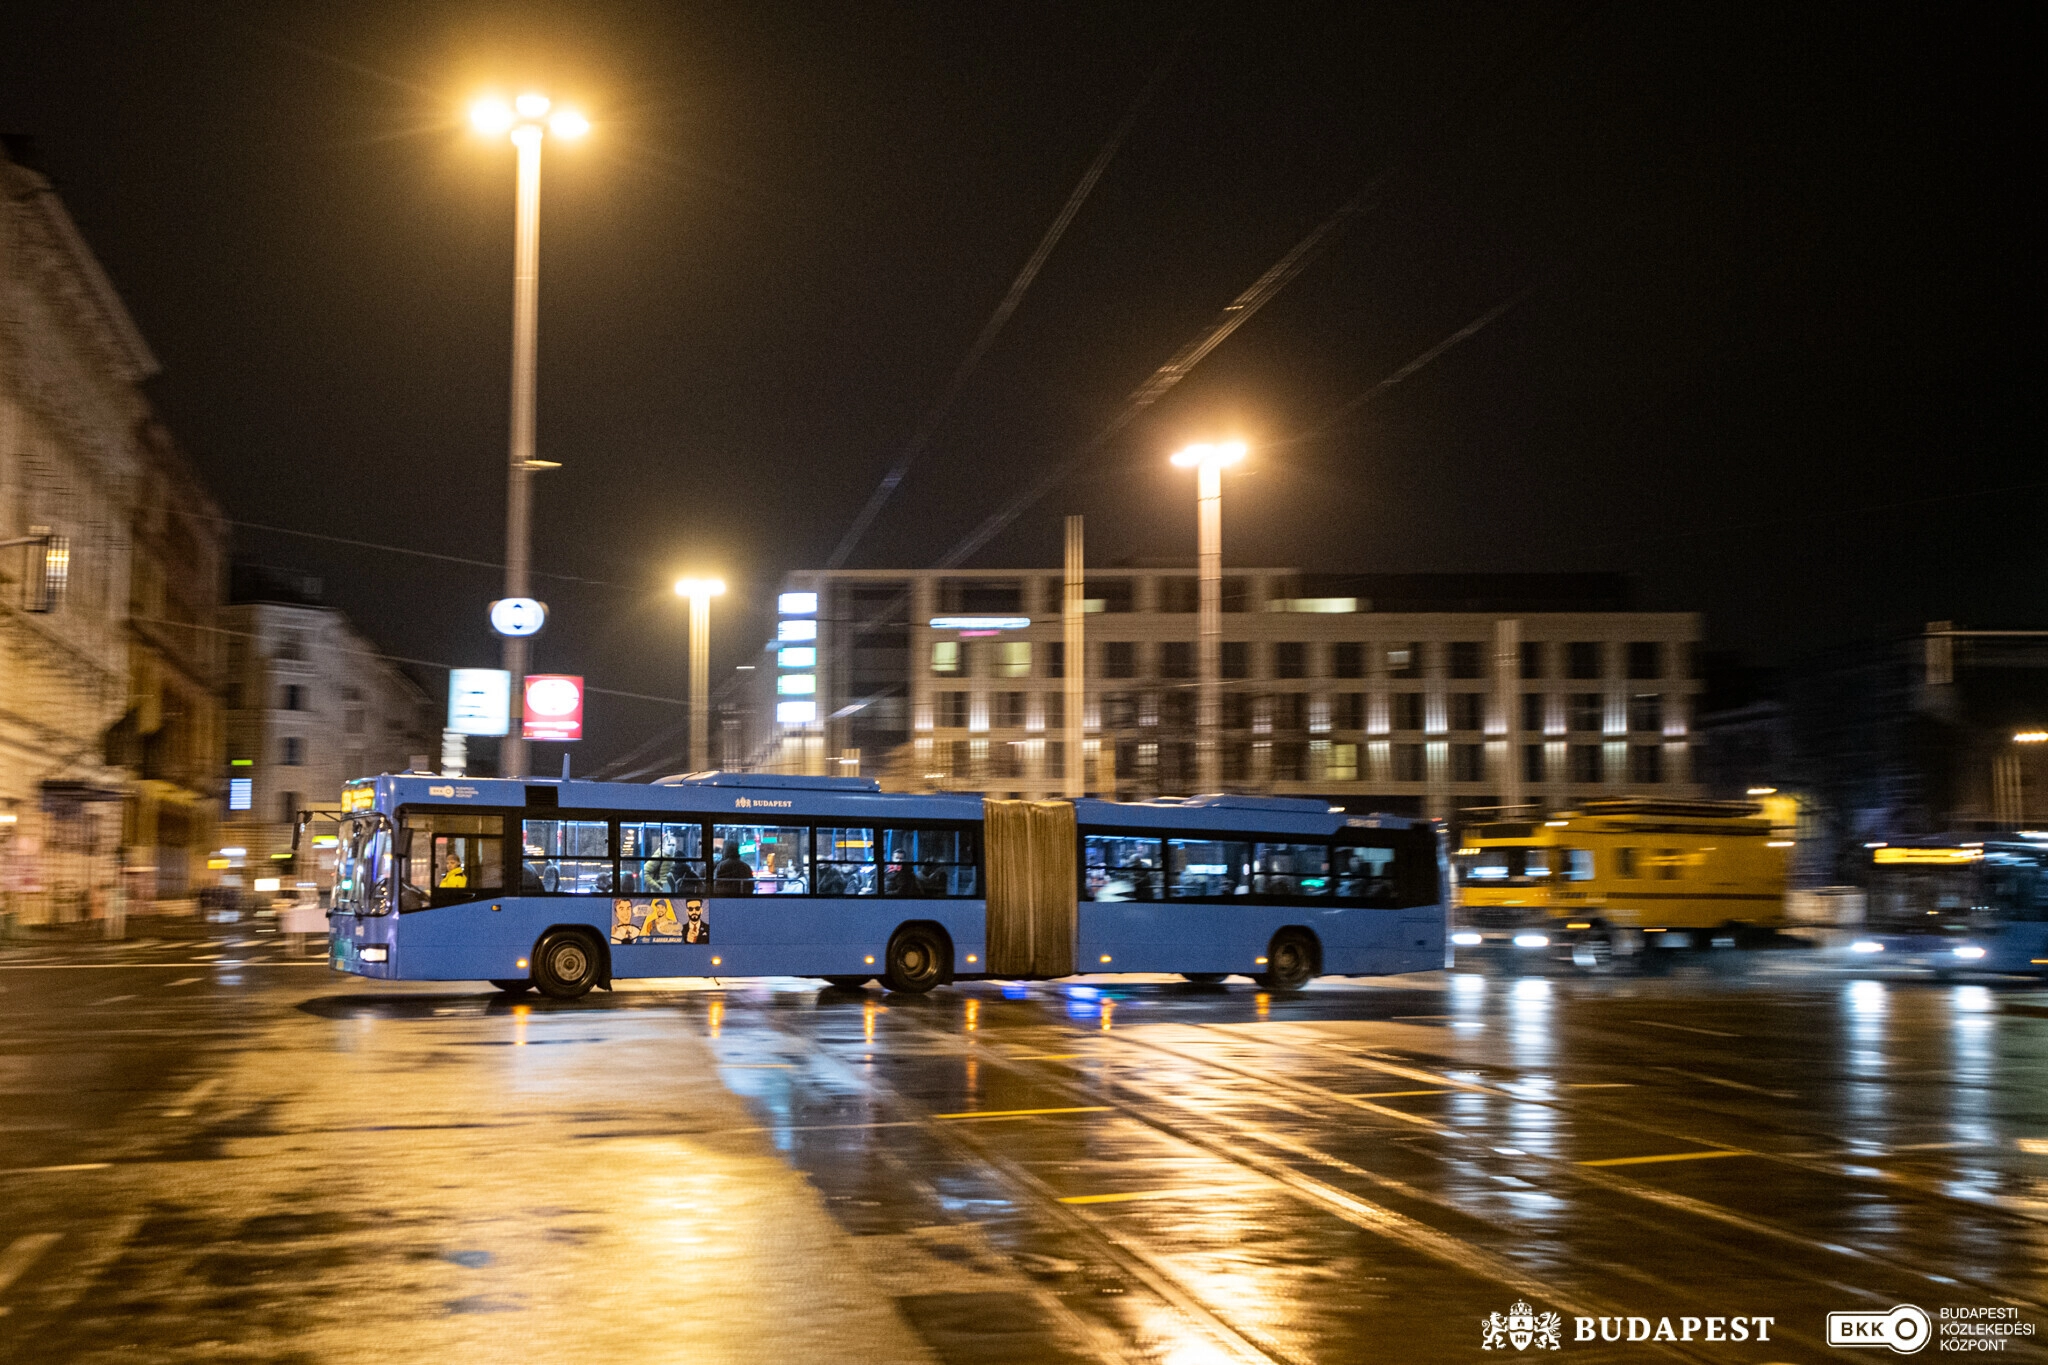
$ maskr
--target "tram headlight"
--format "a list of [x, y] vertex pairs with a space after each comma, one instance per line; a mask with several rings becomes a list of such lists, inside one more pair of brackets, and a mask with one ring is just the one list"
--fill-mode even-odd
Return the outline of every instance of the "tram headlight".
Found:
[[1522, 933], [1514, 936], [1513, 941], [1516, 947], [1527, 948], [1540, 948], [1547, 947], [1550, 941], [1547, 935], [1539, 933]]
[[1479, 946], [1483, 941], [1482, 935], [1476, 932], [1464, 931], [1451, 934], [1451, 942], [1458, 946]]
[[1981, 946], [1966, 944], [1957, 946], [1953, 950], [1953, 955], [1959, 959], [1973, 961], [1982, 959], [1985, 955], [1985, 950]]
[[1851, 951], [1861, 954], [1876, 954], [1884, 951], [1884, 944], [1871, 940], [1859, 940], [1851, 944]]

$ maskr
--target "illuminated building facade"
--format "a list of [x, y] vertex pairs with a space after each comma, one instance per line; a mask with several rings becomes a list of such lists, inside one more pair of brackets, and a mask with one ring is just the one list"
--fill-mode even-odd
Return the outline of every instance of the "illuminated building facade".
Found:
[[[1632, 791], [1695, 796], [1690, 731], [1700, 624], [1697, 614], [1629, 610], [1626, 580], [1610, 575], [1311, 575], [1288, 569], [1236, 569], [1225, 576], [1219, 741], [1226, 789], [1318, 796], [1396, 813], [1450, 817], [1462, 809], [1525, 803], [1561, 809], [1586, 796]], [[1088, 573], [1083, 752], [1065, 753], [1060, 574], [1049, 571], [821, 571], [790, 574], [780, 589], [777, 634], [757, 666], [757, 765], [813, 773], [865, 771], [893, 788], [1057, 795], [1068, 761], [1081, 762], [1089, 792], [1134, 797], [1191, 793], [1195, 779], [1197, 578], [1189, 569], [1107, 569]]]

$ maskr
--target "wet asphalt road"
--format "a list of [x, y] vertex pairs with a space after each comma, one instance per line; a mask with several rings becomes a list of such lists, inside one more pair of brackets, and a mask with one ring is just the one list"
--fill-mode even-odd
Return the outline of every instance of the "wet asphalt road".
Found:
[[[1479, 1361], [1536, 1354], [1558, 1360], [1875, 1361], [1892, 1353], [1825, 1345], [1829, 1310], [1989, 1308], [2048, 1333], [2048, 993], [2027, 984], [1886, 979], [1825, 967], [1809, 953], [1718, 954], [1655, 976], [1591, 977], [1498, 962], [1382, 982], [1325, 981], [1295, 996], [1154, 980], [945, 988], [921, 999], [795, 981], [642, 983], [567, 1005], [440, 985], [365, 986], [243, 925], [194, 941], [0, 949], [0, 1360], [49, 1361]], [[1562, 1320], [1562, 1350], [1482, 1349], [1482, 1321], [1521, 1300]], [[1692, 1341], [1577, 1341], [1577, 1317], [1660, 1324]], [[1750, 1339], [1707, 1341], [1714, 1322], [1739, 1316]], [[1999, 1358], [2042, 1359], [2039, 1338], [2017, 1336]]]

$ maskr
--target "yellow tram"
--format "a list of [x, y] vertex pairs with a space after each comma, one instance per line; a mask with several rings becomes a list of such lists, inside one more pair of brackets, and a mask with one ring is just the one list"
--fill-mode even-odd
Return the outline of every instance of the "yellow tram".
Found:
[[1454, 864], [1458, 883], [1453, 942], [1467, 947], [1495, 941], [1528, 948], [1589, 946], [1626, 954], [1655, 941], [1669, 947], [1704, 946], [1712, 937], [1749, 938], [1771, 933], [1785, 923], [1785, 885], [1792, 838], [1758, 803], [1619, 797], [1594, 800], [1546, 819], [1495, 822], [1468, 827]]

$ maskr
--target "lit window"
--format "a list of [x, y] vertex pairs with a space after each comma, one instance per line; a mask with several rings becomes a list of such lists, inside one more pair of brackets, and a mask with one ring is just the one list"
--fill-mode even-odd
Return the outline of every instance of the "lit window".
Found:
[[816, 667], [816, 649], [812, 646], [783, 648], [778, 652], [778, 666], [785, 669], [801, 668], [807, 669]]
[[816, 722], [816, 703], [812, 701], [784, 701], [778, 703], [776, 709], [776, 718], [779, 723], [790, 724], [806, 724]]
[[818, 608], [818, 595], [813, 592], [789, 592], [778, 595], [778, 610], [780, 614], [787, 616], [815, 615]]
[[778, 692], [784, 695], [812, 695], [815, 691], [815, 674], [810, 673], [784, 675], [778, 678], [777, 683]]
[[782, 641], [814, 641], [817, 637], [817, 623], [812, 620], [784, 620], [778, 623], [778, 639]]
[[956, 641], [935, 641], [932, 650], [932, 671], [936, 674], [957, 674], [960, 668], [960, 644]]
[[251, 809], [253, 798], [253, 778], [231, 778], [229, 783], [228, 808], [233, 811], [245, 811]]

